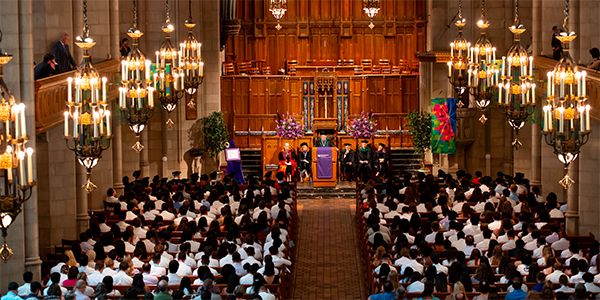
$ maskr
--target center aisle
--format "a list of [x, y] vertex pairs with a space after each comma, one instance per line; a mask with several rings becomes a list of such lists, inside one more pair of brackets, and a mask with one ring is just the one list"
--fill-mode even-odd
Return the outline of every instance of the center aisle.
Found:
[[292, 299], [367, 299], [362, 270], [360, 248], [353, 221], [355, 206], [355, 201], [351, 199], [329, 198], [331, 199], [304, 199], [298, 200], [299, 223], [299, 232], [297, 244], [293, 286], [290, 295]]

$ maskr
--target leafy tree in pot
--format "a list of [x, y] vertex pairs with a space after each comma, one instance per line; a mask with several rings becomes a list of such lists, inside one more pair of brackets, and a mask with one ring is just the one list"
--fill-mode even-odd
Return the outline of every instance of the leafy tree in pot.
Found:
[[229, 137], [228, 129], [223, 117], [223, 112], [219, 111], [215, 111], [206, 117], [202, 118], [203, 123], [204, 145], [204, 150], [212, 155], [210, 157], [215, 157], [219, 155], [220, 152], [226, 149]]
[[413, 146], [415, 151], [415, 155], [419, 155], [421, 158], [423, 164], [424, 162], [424, 157], [426, 150], [431, 149], [431, 117], [430, 113], [424, 111], [420, 112], [416, 110], [411, 110], [407, 116], [408, 120], [409, 132], [412, 136], [413, 140]]

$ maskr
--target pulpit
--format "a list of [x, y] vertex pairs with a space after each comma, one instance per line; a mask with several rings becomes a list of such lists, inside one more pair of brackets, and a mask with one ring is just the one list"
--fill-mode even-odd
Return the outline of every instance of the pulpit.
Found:
[[335, 147], [312, 147], [312, 171], [313, 187], [335, 187], [337, 181], [338, 149]]

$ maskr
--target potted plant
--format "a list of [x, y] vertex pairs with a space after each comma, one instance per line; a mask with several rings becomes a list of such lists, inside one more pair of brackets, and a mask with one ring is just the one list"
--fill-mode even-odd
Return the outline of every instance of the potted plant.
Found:
[[[425, 151], [431, 148], [431, 116], [429, 112], [422, 111], [420, 112], [416, 110], [412, 110], [407, 114], [408, 122], [408, 129], [410, 134], [412, 135], [414, 151], [415, 155], [420, 156], [421, 160], [421, 167], [424, 172], [425, 170]], [[427, 168], [427, 172], [429, 171]]]
[[228, 129], [223, 116], [223, 112], [219, 111], [215, 111], [208, 116], [201, 119], [202, 121], [202, 131], [204, 136], [203, 140], [204, 146], [204, 151], [208, 152], [212, 157], [217, 157], [219, 153], [226, 149], [228, 143], [229, 135]]

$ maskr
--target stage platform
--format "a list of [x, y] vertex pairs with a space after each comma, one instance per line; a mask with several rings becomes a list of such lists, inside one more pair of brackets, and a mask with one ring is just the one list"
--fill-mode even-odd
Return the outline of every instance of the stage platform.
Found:
[[312, 199], [335, 198], [354, 198], [356, 194], [356, 182], [340, 181], [337, 182], [335, 187], [314, 187], [312, 181], [304, 182], [297, 182], [298, 198], [303, 199]]

